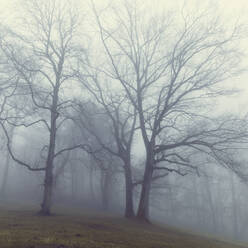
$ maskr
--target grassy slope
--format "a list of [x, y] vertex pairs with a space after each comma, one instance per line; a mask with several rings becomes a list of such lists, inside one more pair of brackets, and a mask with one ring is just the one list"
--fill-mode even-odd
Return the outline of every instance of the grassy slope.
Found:
[[198, 236], [177, 231], [170, 229], [162, 228], [150, 225], [142, 225], [133, 221], [129, 221], [118, 217], [97, 215], [90, 213], [85, 214], [79, 213], [69, 214], [57, 209], [58, 215], [50, 217], [44, 217], [36, 216], [34, 210], [27, 211], [22, 209], [21, 210], [13, 209], [8, 211], [4, 208], [0, 207], [0, 248], [10, 247], [21, 248], [23, 247], [28, 248], [64, 248], [71, 247], [75, 248], [79, 247], [92, 248], [109, 248], [113, 247], [120, 248], [130, 247], [133, 248], [137, 247], [144, 248], [240, 248], [248, 247], [244, 245], [232, 244], [223, 241], [213, 240]]

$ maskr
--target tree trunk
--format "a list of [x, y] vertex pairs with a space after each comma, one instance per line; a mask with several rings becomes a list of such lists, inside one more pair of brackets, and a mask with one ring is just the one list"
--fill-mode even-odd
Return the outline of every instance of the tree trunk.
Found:
[[[46, 166], [45, 175], [44, 186], [43, 201], [41, 205], [40, 215], [50, 215], [51, 213], [52, 194], [53, 188], [53, 164], [55, 145], [55, 137], [54, 138], [50, 144], [49, 152]], [[50, 136], [54, 136], [55, 135], [52, 135]]]
[[192, 179], [193, 183], [193, 193], [195, 197], [195, 201], [194, 206], [192, 209], [194, 213], [195, 211], [196, 217], [196, 226], [204, 226], [203, 224], [201, 210], [202, 208], [200, 202], [199, 196], [200, 194], [198, 188], [199, 183], [198, 182], [196, 176], [193, 175]]
[[[5, 198], [6, 194], [6, 187], [8, 179], [9, 170], [10, 160], [10, 155], [7, 149], [6, 154], [7, 152], [6, 156], [6, 160], [3, 176], [1, 188], [0, 193], [1, 198]], [[14, 127], [15, 129], [14, 125], [12, 128], [11, 126], [10, 133], [10, 142], [12, 142], [14, 133]]]
[[45, 175], [44, 186], [43, 201], [41, 205], [41, 209], [40, 214], [43, 215], [50, 215], [51, 213], [52, 194], [53, 188], [53, 165], [55, 146], [55, 133], [54, 135], [51, 131], [50, 144], [47, 162], [46, 165]]
[[59, 87], [58, 89], [58, 84], [57, 82], [57, 87], [55, 87], [54, 91], [52, 108], [51, 109], [51, 121], [50, 134], [49, 147], [46, 165], [45, 175], [44, 186], [43, 201], [41, 205], [40, 215], [50, 215], [51, 213], [52, 198], [53, 188], [53, 167], [55, 151], [56, 139], [56, 132], [57, 130], [56, 121], [58, 117], [57, 108], [58, 97], [58, 93]]
[[224, 207], [223, 201], [223, 197], [221, 196], [223, 196], [221, 188], [221, 184], [222, 184], [220, 180], [222, 179], [219, 179], [217, 183], [217, 194], [219, 207], [218, 208], [218, 213], [217, 213], [219, 217], [219, 222], [220, 230], [224, 230], [226, 229], [225, 226], [224, 221], [225, 217], [224, 215], [225, 211], [223, 211]]
[[73, 165], [72, 162], [70, 168], [71, 166], [71, 199], [75, 200], [76, 198], [76, 174], [75, 165]]
[[90, 195], [91, 203], [95, 203], [96, 201], [95, 193], [94, 189], [94, 185], [93, 180], [94, 182], [93, 178], [94, 174], [93, 176], [93, 168], [91, 164], [89, 174], [89, 181]]
[[43, 201], [41, 205], [40, 215], [50, 215], [51, 213], [52, 196], [53, 186], [53, 180], [52, 165], [48, 165], [46, 170], [45, 173], [44, 190], [43, 197]]
[[170, 206], [169, 215], [170, 219], [174, 221], [175, 223], [177, 220], [176, 208], [174, 198], [174, 193], [171, 185], [170, 184], [168, 188], [169, 196], [169, 208]]
[[144, 176], [144, 180], [143, 180], [141, 193], [138, 210], [137, 214], [137, 218], [142, 221], [149, 222], [149, 199], [151, 186], [153, 170], [153, 155], [148, 153], [146, 161], [146, 164]]
[[11, 155], [7, 154], [5, 166], [3, 176], [1, 188], [0, 194], [1, 196], [1, 198], [5, 198], [6, 194], [6, 188], [9, 171], [10, 157], [10, 156]]
[[132, 175], [130, 163], [126, 163], [125, 166], [125, 191], [126, 195], [125, 212], [125, 217], [128, 218], [132, 218], [136, 215], [134, 213], [133, 202], [133, 190], [132, 179]]
[[111, 173], [108, 168], [106, 171], [102, 171], [102, 178], [103, 176], [102, 181], [103, 179], [102, 184], [102, 206], [103, 210], [107, 211], [109, 208], [109, 203], [110, 191], [109, 193], [110, 189], [110, 186], [112, 182]]
[[234, 173], [231, 170], [230, 174], [231, 178], [231, 186], [232, 202], [232, 214], [233, 222], [232, 220], [233, 226], [233, 237], [234, 239], [238, 239], [239, 237], [239, 226], [238, 215], [237, 204], [236, 193]]
[[217, 233], [218, 229], [218, 225], [216, 215], [215, 207], [214, 205], [212, 196], [210, 187], [208, 177], [206, 180], [205, 178], [206, 188], [207, 196], [210, 209], [211, 213], [212, 221], [212, 226], [213, 224], [212, 230], [215, 232], [213, 233]]

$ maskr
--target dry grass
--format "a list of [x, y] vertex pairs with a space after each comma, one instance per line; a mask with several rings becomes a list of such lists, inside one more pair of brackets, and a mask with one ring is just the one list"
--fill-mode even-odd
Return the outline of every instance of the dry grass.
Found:
[[69, 214], [64, 211], [56, 210], [59, 214], [55, 216], [47, 217], [37, 216], [35, 210], [29, 210], [17, 209], [6, 210], [6, 207], [0, 207], [0, 248], [10, 247], [15, 248], [77, 248], [81, 247], [90, 248], [153, 248], [243, 248], [248, 246], [229, 243], [182, 232], [167, 228], [163, 228], [151, 225], [145, 225], [133, 221], [129, 221], [122, 218], [90, 213], [85, 214], [79, 213]]

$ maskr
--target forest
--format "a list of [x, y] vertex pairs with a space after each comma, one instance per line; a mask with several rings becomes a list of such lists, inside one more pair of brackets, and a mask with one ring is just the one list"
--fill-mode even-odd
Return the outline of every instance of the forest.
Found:
[[248, 225], [248, 119], [247, 100], [247, 52], [248, 20], [243, 21], [242, 15], [235, 18], [224, 15], [212, 2], [201, 8], [197, 4], [193, 7], [185, 1], [177, 8], [171, 8], [169, 3], [133, 0], [100, 1], [60, 0], [18, 0], [14, 9], [14, 21], [9, 21], [0, 13], [0, 153], [0, 247], [58, 248], [77, 247], [150, 247], [167, 248], [248, 247]]

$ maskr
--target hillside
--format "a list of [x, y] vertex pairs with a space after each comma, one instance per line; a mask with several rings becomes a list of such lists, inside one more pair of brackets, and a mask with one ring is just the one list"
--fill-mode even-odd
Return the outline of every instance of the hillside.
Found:
[[69, 214], [64, 211], [57, 210], [58, 214], [50, 217], [41, 217], [36, 215], [34, 209], [26, 210], [23, 209], [19, 210], [15, 209], [7, 210], [6, 207], [0, 207], [0, 247], [26, 248], [77, 248], [81, 247], [88, 248], [125, 248], [129, 247], [146, 248], [240, 248], [248, 246], [239, 244], [232, 244], [224, 241], [220, 241], [182, 232], [167, 228], [163, 228], [152, 225], [144, 225], [134, 221], [130, 221], [117, 217], [89, 213], [85, 214], [79, 213]]

